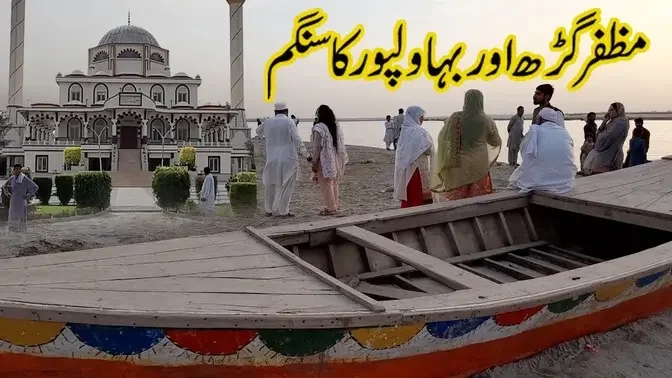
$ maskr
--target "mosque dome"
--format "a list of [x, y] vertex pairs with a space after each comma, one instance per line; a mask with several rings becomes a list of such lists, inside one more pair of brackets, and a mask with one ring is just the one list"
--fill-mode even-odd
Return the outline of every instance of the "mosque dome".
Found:
[[100, 46], [110, 44], [145, 44], [160, 47], [160, 46], [154, 36], [146, 30], [140, 27], [132, 25], [123, 25], [109, 31], [103, 36], [98, 45]]

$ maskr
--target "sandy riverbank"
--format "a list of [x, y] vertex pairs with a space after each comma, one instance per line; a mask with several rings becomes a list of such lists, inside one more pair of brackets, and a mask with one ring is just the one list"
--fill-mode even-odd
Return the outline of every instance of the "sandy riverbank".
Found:
[[[230, 216], [205, 219], [199, 217], [177, 216], [160, 213], [109, 213], [93, 218], [69, 220], [54, 223], [34, 222], [29, 225], [30, 232], [24, 241], [16, 237], [10, 238], [0, 235], [0, 256], [7, 257], [52, 253], [150, 241], [238, 230], [249, 224], [260, 228], [281, 224], [303, 222], [324, 218], [317, 214], [322, 205], [321, 196], [317, 186], [308, 180], [310, 172], [309, 164], [305, 161], [302, 165], [303, 178], [293, 195], [292, 211], [297, 217], [286, 219], [264, 217], [262, 205], [255, 216]], [[672, 344], [672, 311], [604, 334], [589, 336], [557, 346], [531, 358], [484, 372], [476, 377], [511, 378], [556, 377], [571, 378], [654, 377], [668, 377], [672, 367], [669, 357], [669, 351]], [[341, 187], [342, 201], [342, 216], [362, 214], [399, 207], [398, 202], [391, 198], [394, 161], [394, 152], [368, 147], [348, 146], [350, 161]], [[501, 191], [513, 169], [507, 166], [495, 166], [491, 172], [494, 186]], [[586, 343], [598, 347], [597, 353], [585, 349]], [[257, 157], [257, 167], [263, 167], [263, 157]], [[261, 194], [258, 203], [264, 203]]]

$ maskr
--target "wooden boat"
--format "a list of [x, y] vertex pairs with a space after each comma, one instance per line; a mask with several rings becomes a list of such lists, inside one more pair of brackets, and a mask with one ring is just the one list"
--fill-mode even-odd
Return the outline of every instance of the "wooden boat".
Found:
[[0, 266], [0, 377], [190, 377], [443, 377], [469, 374], [537, 353], [555, 344], [590, 333], [602, 332], [672, 306], [672, 160], [661, 161], [579, 180], [575, 189], [567, 195], [501, 193], [436, 205], [257, 230], [66, 253], [3, 260]]

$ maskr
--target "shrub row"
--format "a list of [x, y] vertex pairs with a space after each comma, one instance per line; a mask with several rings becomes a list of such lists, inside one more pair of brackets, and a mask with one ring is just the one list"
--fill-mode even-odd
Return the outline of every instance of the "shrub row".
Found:
[[[54, 181], [49, 177], [39, 177], [32, 179], [38, 187], [37, 197], [43, 205], [47, 205], [52, 193], [54, 183], [56, 187], [56, 194], [61, 205], [68, 205], [70, 201], [74, 198], [78, 207], [84, 208], [107, 209], [110, 205], [111, 187], [111, 178], [107, 172], [80, 172], [73, 176], [69, 175], [63, 175], [55, 176]], [[9, 197], [2, 195], [2, 201], [5, 206], [9, 206]], [[30, 177], [30, 172], [23, 172]]]
[[[184, 205], [188, 200], [190, 195], [190, 177], [188, 171], [180, 167], [161, 167], [154, 171], [152, 181], [152, 190], [158, 205], [165, 209], [177, 209]], [[232, 207], [241, 209], [244, 208], [256, 207], [257, 199], [257, 194], [256, 173], [252, 172], [242, 172], [233, 176], [226, 185], [231, 203]], [[205, 177], [203, 176], [198, 176], [195, 181], [195, 188], [197, 193], [200, 193]], [[217, 177], [215, 175], [215, 191], [217, 191], [218, 183]]]

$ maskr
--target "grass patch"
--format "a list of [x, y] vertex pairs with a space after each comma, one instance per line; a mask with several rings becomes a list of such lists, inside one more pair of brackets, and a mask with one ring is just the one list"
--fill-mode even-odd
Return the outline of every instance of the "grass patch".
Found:
[[236, 215], [229, 204], [221, 204], [215, 206], [215, 215], [218, 216], [223, 216], [227, 217], [234, 216]]
[[77, 210], [76, 206], [72, 205], [65, 206], [57, 205], [39, 205], [36, 207], [35, 214], [38, 215], [63, 216], [72, 216], [76, 215]]

